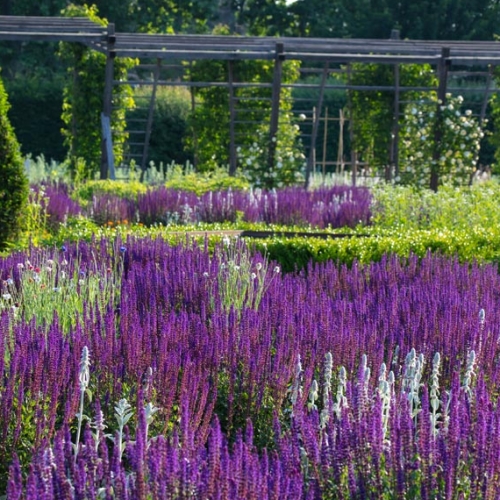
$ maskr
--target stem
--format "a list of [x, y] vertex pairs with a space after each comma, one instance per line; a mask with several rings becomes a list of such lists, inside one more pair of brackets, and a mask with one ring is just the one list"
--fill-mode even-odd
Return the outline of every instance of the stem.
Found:
[[79, 448], [79, 443], [81, 434], [81, 430], [83, 417], [84, 393], [85, 391], [81, 389], [80, 406], [78, 417], [78, 423], [76, 440], [75, 449], [75, 457], [74, 459], [76, 464], [76, 462]]

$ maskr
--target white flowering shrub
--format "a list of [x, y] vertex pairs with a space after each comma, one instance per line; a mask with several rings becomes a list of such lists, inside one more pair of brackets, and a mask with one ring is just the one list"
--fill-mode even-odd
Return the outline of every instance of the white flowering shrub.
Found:
[[299, 126], [292, 123], [291, 112], [281, 113], [280, 124], [276, 138], [275, 160], [273, 167], [269, 169], [269, 126], [265, 124], [257, 130], [253, 143], [239, 147], [237, 153], [239, 165], [254, 186], [269, 189], [278, 188], [303, 182], [304, 178], [303, 174], [306, 166], [306, 159], [299, 140]]
[[451, 185], [455, 186], [468, 184], [476, 168], [480, 146], [480, 141], [483, 136], [479, 123], [472, 115], [470, 110], [462, 111], [461, 106], [464, 99], [460, 96], [453, 97], [447, 93], [447, 99], [445, 104], [440, 106], [441, 114], [442, 132], [441, 141], [438, 146], [440, 153], [439, 159], [433, 159], [436, 147], [434, 137], [436, 127], [438, 99], [434, 95], [406, 108], [400, 138], [400, 175], [394, 180], [398, 183], [422, 187], [429, 186], [431, 170], [436, 165], [440, 185]]

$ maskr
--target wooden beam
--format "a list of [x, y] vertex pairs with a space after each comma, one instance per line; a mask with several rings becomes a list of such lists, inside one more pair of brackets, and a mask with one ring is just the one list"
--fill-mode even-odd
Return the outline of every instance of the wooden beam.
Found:
[[89, 43], [99, 41], [102, 39], [100, 34], [95, 35], [86, 33], [65, 33], [60, 31], [52, 33], [44, 32], [12, 32], [0, 31], [0, 40], [11, 41], [63, 41], [70, 42]]
[[[357, 180], [357, 171], [358, 157], [357, 152], [355, 148], [354, 127], [352, 99], [350, 92], [348, 94], [349, 125], [350, 149], [351, 164], [352, 186], [356, 186]], [[352, 67], [349, 63], [347, 68], [348, 80], [349, 85], [352, 77]]]

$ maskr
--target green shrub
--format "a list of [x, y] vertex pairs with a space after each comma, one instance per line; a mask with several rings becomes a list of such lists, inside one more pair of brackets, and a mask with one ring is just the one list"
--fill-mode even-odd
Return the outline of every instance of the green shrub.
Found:
[[[182, 164], [193, 161], [193, 155], [185, 146], [186, 135], [188, 131], [188, 121], [191, 110], [191, 99], [189, 90], [185, 87], [158, 87], [156, 93], [156, 97], [151, 134], [148, 152], [148, 162], [154, 162], [157, 166], [161, 163], [167, 165], [171, 163]], [[147, 120], [151, 88], [140, 86], [134, 89], [134, 98], [138, 107], [127, 112], [128, 129], [130, 130], [145, 131], [145, 124], [142, 130], [131, 120]], [[145, 134], [130, 135], [133, 142], [139, 142], [144, 139]], [[142, 153], [143, 147], [137, 146], [130, 146], [130, 153]]]
[[500, 185], [496, 182], [492, 181], [487, 183], [457, 188], [442, 186], [438, 194], [428, 189], [418, 190], [411, 187], [396, 187], [388, 185], [378, 185], [372, 189], [374, 199], [372, 207], [372, 221], [374, 225], [383, 228], [394, 228], [398, 226], [401, 230], [443, 228], [464, 229], [476, 227], [488, 228], [494, 226], [500, 225]]
[[98, 180], [88, 181], [75, 189], [74, 196], [78, 199], [87, 202], [91, 200], [94, 194], [112, 194], [123, 198], [136, 199], [138, 195], [147, 191], [147, 186], [139, 181], [128, 181], [108, 180]]
[[352, 265], [354, 261], [364, 264], [380, 260], [384, 255], [393, 254], [404, 257], [414, 254], [422, 258], [429, 252], [456, 257], [463, 262], [500, 262], [500, 226], [485, 228], [477, 227], [471, 230], [434, 229], [430, 230], [384, 231], [369, 228], [367, 237], [351, 237], [335, 239], [303, 238], [278, 238], [270, 240], [255, 240], [255, 248], [279, 263], [284, 271], [288, 272], [305, 268], [310, 261], [319, 262], [331, 260], [340, 264]]
[[226, 190], [230, 188], [240, 190], [248, 189], [250, 185], [249, 181], [238, 170], [235, 176], [230, 176], [227, 169], [220, 167], [208, 172], [196, 172], [191, 168], [183, 169], [180, 165], [175, 165], [167, 169], [165, 187], [174, 189], [192, 191], [199, 195], [209, 191]]
[[19, 145], [13, 129], [8, 119], [7, 114], [9, 107], [7, 96], [2, 80], [0, 78], [0, 249], [5, 248], [8, 240], [16, 236], [21, 228], [21, 214], [27, 203], [28, 191], [28, 182], [25, 173]]
[[51, 80], [32, 77], [21, 78], [4, 81], [5, 87], [8, 93], [11, 106], [9, 117], [21, 145], [22, 155], [42, 156], [48, 159], [60, 162], [64, 160], [67, 154], [63, 141], [61, 130], [64, 124], [61, 118], [64, 80], [59, 75]]
[[[401, 184], [420, 186], [429, 186], [432, 172], [436, 175], [436, 185], [469, 185], [478, 161], [481, 141], [484, 135], [478, 120], [472, 114], [472, 109], [462, 110], [463, 96], [452, 96], [448, 93], [445, 105], [440, 105], [440, 114], [437, 113], [438, 101], [437, 96], [430, 96], [406, 107], [404, 115], [404, 124], [401, 128], [400, 161], [400, 175], [394, 179]], [[438, 146], [433, 140], [437, 127], [439, 127], [441, 138]], [[438, 147], [439, 158], [434, 158]]]

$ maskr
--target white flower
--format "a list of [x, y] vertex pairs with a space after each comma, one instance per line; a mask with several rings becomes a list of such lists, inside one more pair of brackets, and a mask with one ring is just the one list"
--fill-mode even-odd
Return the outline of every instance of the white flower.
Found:
[[274, 269], [274, 273], [279, 274], [280, 272], [280, 267], [278, 266], [277, 265]]
[[12, 298], [11, 294], [7, 293], [6, 293], [2, 295], [2, 298], [5, 300], [10, 300]]

